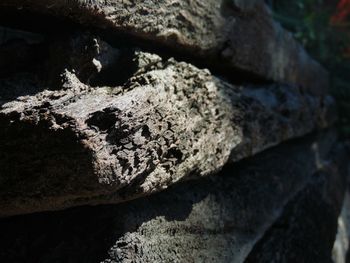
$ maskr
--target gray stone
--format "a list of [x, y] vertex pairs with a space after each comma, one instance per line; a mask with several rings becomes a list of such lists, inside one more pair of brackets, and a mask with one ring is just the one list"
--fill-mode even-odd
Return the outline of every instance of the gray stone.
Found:
[[348, 173], [348, 156], [349, 152], [345, 150], [344, 146], [339, 145], [337, 150], [333, 149], [328, 156], [338, 165], [334, 166], [329, 162], [324, 165], [317, 175], [312, 178], [309, 183], [285, 208], [283, 213], [280, 217], [258, 242], [252, 250], [250, 254], [244, 262], [249, 263], [290, 262], [304, 262], [333, 263], [332, 256], [333, 246], [336, 236], [338, 219], [341, 209], [345, 191], [347, 186], [346, 181]]
[[[0, 27], [0, 218], [0, 261], [9, 262], [234, 262], [331, 262], [332, 256], [337, 261], [345, 259], [347, 232], [341, 225], [343, 214], [339, 219], [338, 238], [334, 245], [338, 219], [346, 186], [348, 152], [338, 140], [332, 127], [336, 119], [334, 100], [327, 94], [328, 76], [324, 69], [307, 54], [291, 35], [274, 22], [264, 0], [166, 0], [162, 1], [150, 0], [1, 0], [0, 5], [0, 24], [12, 27]], [[89, 206], [53, 212], [81, 205]], [[39, 214], [14, 216], [45, 211]]]
[[117, 33], [134, 40], [134, 43], [158, 50], [162, 47], [167, 49], [172, 54], [180, 54], [184, 57], [191, 58], [198, 60], [210, 67], [216, 68], [228, 77], [232, 77], [236, 70], [249, 73], [249, 78], [253, 80], [253, 75], [258, 78], [299, 85], [313, 94], [324, 95], [328, 84], [328, 74], [320, 65], [307, 55], [303, 49], [293, 38], [291, 34], [282, 29], [280, 25], [273, 21], [270, 11], [263, 1], [223, 0], [219, 1], [215, 0], [204, 1], [200, 0], [168, 0], [164, 1], [152, 0], [123, 0], [93, 1], [73, 0], [67, 1], [45, 0], [1, 0], [0, 5], [5, 17], [9, 10], [32, 12], [60, 18], [68, 18], [73, 21], [93, 29], [105, 29], [107, 36]]
[[[346, 171], [342, 168], [346, 163], [346, 154], [336, 141], [333, 132], [319, 136], [311, 136], [278, 146], [237, 164], [226, 167], [220, 175], [181, 183], [171, 187], [166, 191], [147, 197], [117, 205], [77, 208], [59, 212], [44, 213], [0, 219], [0, 258], [6, 262], [22, 262], [28, 259], [38, 262], [235, 262], [244, 262], [248, 255], [253, 256], [263, 239], [269, 250], [254, 262], [261, 262], [276, 252], [285, 244], [282, 252], [297, 252], [296, 248], [301, 247], [306, 254], [299, 254], [297, 260], [279, 261], [266, 261], [271, 262], [316, 262], [309, 259], [307, 252], [320, 247], [312, 246], [323, 242], [321, 255], [329, 255], [336, 232], [336, 222], [343, 194]], [[274, 235], [275, 247], [269, 245], [270, 236], [277, 230], [281, 229], [283, 236]], [[287, 218], [286, 232], [279, 224], [281, 218]], [[309, 227], [316, 235], [307, 236]]]
[[[135, 52], [128, 63], [135, 63], [135, 73], [121, 86], [93, 86], [83, 83], [80, 79], [89, 83], [91, 75], [97, 74], [123, 54], [100, 40], [87, 37], [77, 37], [63, 42], [74, 43], [73, 48], [90, 46], [78, 43], [96, 43], [82, 55], [75, 49], [59, 52], [48, 61], [51, 70], [48, 75], [55, 75], [64, 67], [71, 68], [75, 73], [67, 71], [62, 75], [63, 83], [54, 90], [45, 90], [41, 80], [33, 84], [38, 90], [31, 95], [18, 96], [18, 91], [12, 87], [18, 87], [22, 77], [18, 76], [11, 82], [3, 82], [0, 92], [5, 93], [0, 111], [0, 164], [2, 168], [0, 179], [0, 215], [4, 216], [45, 210], [60, 209], [76, 205], [118, 202], [136, 198], [162, 190], [179, 181], [210, 175], [220, 170], [226, 162], [237, 161], [292, 138], [299, 137], [318, 129], [326, 128], [334, 122], [333, 99], [311, 96], [294, 86], [278, 84], [259, 86], [235, 86], [211, 75], [208, 70], [201, 70], [190, 64], [173, 60], [162, 60], [159, 56], [141, 52]], [[65, 63], [58, 58], [67, 53], [70, 59]], [[25, 85], [21, 91], [28, 90], [28, 80], [24, 78]]]

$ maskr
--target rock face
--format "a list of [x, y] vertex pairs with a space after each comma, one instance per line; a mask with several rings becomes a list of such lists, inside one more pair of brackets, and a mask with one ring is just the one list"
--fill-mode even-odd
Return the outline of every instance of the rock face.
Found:
[[[331, 262], [332, 257], [339, 262], [345, 258], [346, 242], [336, 240], [337, 222], [346, 189], [349, 150], [338, 138], [333, 126], [336, 120], [335, 103], [327, 93], [327, 72], [310, 58], [295, 40], [272, 19], [270, 11], [262, 0], [203, 1], [195, 0], [109, 0], [105, 1], [1, 0], [0, 6], [0, 262], [247, 262]], [[345, 233], [340, 226], [338, 233]]]
[[336, 141], [333, 133], [317, 136], [312, 136], [281, 145], [238, 164], [228, 166], [218, 175], [176, 185], [164, 192], [122, 204], [94, 207], [78, 208], [61, 212], [37, 214], [0, 220], [1, 240], [0, 258], [8, 262], [21, 262], [27, 258], [37, 262], [246, 262], [272, 262], [267, 259], [276, 258], [276, 262], [309, 262], [316, 258], [318, 262], [330, 262], [330, 254], [345, 185], [344, 160], [346, 153]]
[[138, 44], [142, 41], [149, 47], [168, 48], [184, 56], [206, 61], [206, 66], [214, 67], [231, 75], [233, 69], [248, 73], [252, 80], [252, 74], [259, 78], [299, 85], [316, 94], [325, 94], [327, 85], [327, 74], [318, 63], [311, 59], [290, 34], [284, 30], [272, 19], [270, 11], [262, 0], [251, 1], [241, 0], [209, 0], [205, 1], [197, 0], [168, 0], [164, 1], [152, 0], [130, 0], [86, 1], [78, 0], [66, 1], [44, 0], [1, 0], [0, 7], [4, 10], [2, 16], [8, 17], [9, 11], [18, 10], [25, 12], [37, 12], [44, 15], [69, 18], [73, 21], [93, 29], [106, 29], [109, 35], [114, 32], [124, 34]]
[[[62, 74], [63, 84], [55, 90], [45, 90], [4, 102], [0, 111], [0, 165], [2, 169], [0, 203], [2, 216], [52, 209], [59, 209], [75, 205], [106, 202], [118, 202], [159, 191], [178, 181], [209, 175], [221, 169], [226, 162], [240, 160], [286, 140], [297, 137], [332, 124], [334, 120], [332, 99], [312, 96], [294, 86], [278, 84], [256, 86], [248, 85], [240, 86], [232, 85], [211, 75], [208, 70], [200, 70], [192, 65], [171, 59], [164, 61], [157, 55], [139, 52], [131, 56], [130, 63], [135, 63], [135, 72], [123, 86], [109, 87], [92, 87], [81, 82], [76, 75], [83, 79], [85, 72], [93, 72], [93, 65], [97, 66], [96, 73], [107, 64], [103, 56], [117, 60], [122, 53], [95, 39], [99, 52], [94, 58], [71, 59], [76, 74], [67, 71]], [[79, 47], [91, 42], [87, 36], [68, 41]], [[91, 71], [84, 61], [91, 61]], [[13, 144], [18, 146], [13, 152]]]
[[[257, 243], [245, 262], [293, 262], [297, 261], [302, 262], [332, 262], [332, 250], [334, 243], [334, 234], [337, 228], [337, 217], [340, 213], [344, 195], [346, 189], [347, 161], [348, 155], [335, 157], [337, 154], [334, 148], [332, 152], [333, 158], [338, 164], [337, 168], [327, 165], [320, 170], [316, 176], [286, 207], [282, 215]], [[328, 175], [333, 173], [333, 177]]]

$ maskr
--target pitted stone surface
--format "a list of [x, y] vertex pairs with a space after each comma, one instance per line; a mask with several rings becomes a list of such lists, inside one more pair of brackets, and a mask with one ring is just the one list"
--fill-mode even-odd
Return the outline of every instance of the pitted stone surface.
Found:
[[[85, 52], [89, 60], [81, 56], [77, 63], [73, 56], [68, 64], [76, 74], [66, 70], [63, 74], [63, 84], [52, 90], [40, 90], [40, 81], [36, 84], [39, 91], [32, 95], [15, 97], [7, 96], [0, 109], [0, 161], [2, 169], [0, 180], [2, 216], [44, 210], [58, 209], [76, 205], [100, 203], [119, 202], [160, 191], [179, 181], [210, 175], [220, 170], [225, 163], [239, 160], [285, 141], [331, 125], [334, 120], [332, 99], [313, 96], [294, 86], [274, 84], [262, 86], [235, 86], [211, 75], [208, 70], [201, 70], [188, 63], [178, 62], [173, 59], [163, 60], [158, 56], [137, 51], [130, 59], [135, 66], [135, 73], [121, 86], [93, 86], [83, 83], [80, 79], [90, 82], [79, 70], [82, 64], [93, 73], [109, 66], [108, 59], [101, 59], [103, 53], [118, 61], [122, 53], [95, 38], [96, 45], [91, 47], [94, 52]], [[74, 46], [80, 47], [79, 41], [87, 41], [84, 37], [73, 41]], [[87, 67], [86, 61], [92, 61]]]
[[[292, 36], [273, 21], [270, 11], [262, 0], [105, 0], [1, 0], [0, 8], [0, 218], [0, 237], [0, 262], [92, 262], [114, 263], [149, 262], [331, 262], [331, 251], [335, 236], [337, 219], [344, 194], [347, 169], [347, 153], [331, 128], [336, 118], [334, 101], [326, 94], [328, 76], [322, 67], [308, 56]], [[15, 216], [22, 214], [64, 209], [83, 205], [101, 205], [75, 208], [64, 211]], [[339, 259], [344, 257], [345, 250], [337, 250]]]

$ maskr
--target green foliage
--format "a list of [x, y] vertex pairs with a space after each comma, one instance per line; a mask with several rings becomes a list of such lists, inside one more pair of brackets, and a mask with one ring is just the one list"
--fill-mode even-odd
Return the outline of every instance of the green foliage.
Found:
[[314, 58], [319, 61], [329, 70], [331, 79], [331, 93], [338, 101], [340, 119], [339, 126], [340, 130], [345, 137], [350, 137], [350, 59], [344, 57], [344, 49], [350, 46], [349, 35], [350, 37], [350, 28], [332, 26], [330, 22], [332, 14], [335, 10], [335, 6], [330, 6], [326, 4], [324, 0], [275, 0], [273, 6], [275, 18], [286, 28], [293, 32], [295, 36], [305, 47]]

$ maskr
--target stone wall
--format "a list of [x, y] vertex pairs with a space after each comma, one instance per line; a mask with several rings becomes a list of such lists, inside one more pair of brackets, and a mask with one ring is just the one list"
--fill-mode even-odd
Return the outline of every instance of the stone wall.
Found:
[[0, 4], [0, 215], [0, 260], [6, 262], [329, 262], [344, 259], [347, 249], [339, 239], [338, 217], [342, 208], [347, 183], [348, 147], [337, 136], [335, 126], [337, 118], [335, 101], [327, 93], [328, 73], [302, 49], [290, 34], [273, 21], [270, 11], [263, 0], [247, 1], [184, 1], [122, 0], [99, 1], [3, 0]]

